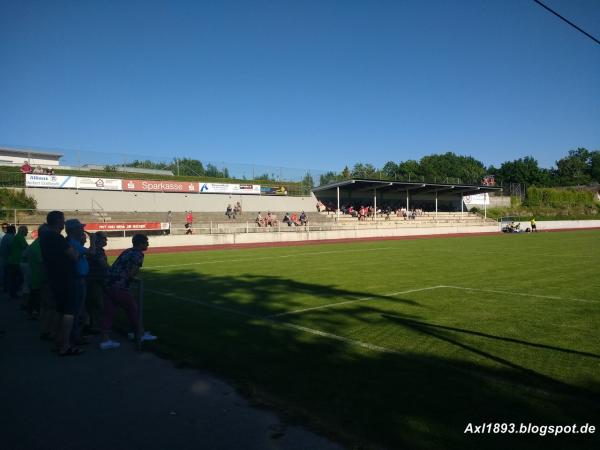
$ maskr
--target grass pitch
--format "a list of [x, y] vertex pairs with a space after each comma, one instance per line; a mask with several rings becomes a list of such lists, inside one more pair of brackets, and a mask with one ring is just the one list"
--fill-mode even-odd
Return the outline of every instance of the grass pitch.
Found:
[[[600, 231], [571, 232], [395, 241], [147, 255], [143, 275], [146, 282], [145, 325], [161, 338], [151, 347], [183, 364], [204, 368], [229, 379], [256, 400], [263, 401], [325, 433], [332, 434], [351, 447], [422, 448], [533, 448], [594, 448], [598, 443], [600, 420]], [[464, 434], [467, 424], [502, 423], [548, 425], [595, 424], [596, 435], [540, 436], [505, 434]]]

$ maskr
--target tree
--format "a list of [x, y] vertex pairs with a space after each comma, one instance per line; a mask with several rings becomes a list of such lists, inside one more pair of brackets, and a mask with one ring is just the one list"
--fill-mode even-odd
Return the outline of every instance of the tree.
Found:
[[314, 186], [314, 182], [313, 178], [311, 174], [307, 172], [303, 178], [301, 182], [302, 186], [302, 190], [303, 194], [308, 195], [313, 188]]
[[556, 162], [557, 168], [556, 173], [561, 184], [566, 185], [579, 185], [588, 184], [591, 180], [591, 154], [586, 148], [579, 148], [578, 149], [569, 151], [568, 156]]
[[205, 175], [209, 177], [219, 178], [223, 178], [223, 172], [222, 172], [214, 165], [210, 163], [206, 165]]
[[198, 177], [206, 175], [211, 176], [206, 173], [203, 165], [201, 161], [195, 159], [187, 158], [177, 158], [170, 164], [169, 168], [176, 174], [188, 176], [198, 176]]
[[420, 176], [421, 170], [419, 163], [415, 160], [409, 160], [398, 163], [398, 176], [404, 180], [414, 180]]
[[321, 187], [323, 185], [324, 185], [338, 181], [341, 177], [341, 176], [332, 171], [329, 171], [324, 174], [321, 174], [319, 179]]
[[353, 168], [351, 174], [353, 178], [375, 178], [377, 170], [373, 165], [369, 163], [365, 164], [361, 163], [356, 163]]
[[346, 165], [343, 170], [341, 174], [341, 175], [344, 179], [348, 179], [351, 178], [351, 173], [347, 165]]
[[382, 171], [385, 177], [392, 180], [397, 178], [397, 177], [399, 173], [399, 168], [398, 164], [397, 164], [392, 161], [389, 161], [383, 166]]
[[517, 183], [529, 185], [535, 185], [539, 186], [546, 185], [550, 182], [550, 174], [548, 170], [540, 168], [536, 159], [531, 156], [527, 156], [513, 161], [509, 161], [502, 163], [496, 174], [497, 182], [506, 183]]
[[470, 156], [460, 156], [452, 152], [448, 152], [444, 154], [435, 154], [423, 157], [420, 161], [420, 171], [422, 176], [429, 181], [444, 181], [447, 179], [455, 180], [459, 178], [462, 183], [472, 183], [476, 184], [480, 183], [486, 171], [483, 163]]
[[590, 177], [595, 181], [600, 183], [600, 150], [590, 152]]

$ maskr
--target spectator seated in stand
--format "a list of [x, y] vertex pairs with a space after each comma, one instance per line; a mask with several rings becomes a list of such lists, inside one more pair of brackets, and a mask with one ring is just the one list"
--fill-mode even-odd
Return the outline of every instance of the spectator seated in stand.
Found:
[[45, 170], [40, 166], [39, 165], [35, 167], [32, 172], [34, 174], [45, 174]]
[[266, 226], [265, 221], [266, 220], [262, 217], [261, 212], [258, 212], [255, 222], [259, 227], [263, 227]]
[[225, 214], [228, 218], [229, 220], [234, 219], [235, 219], [235, 213], [231, 205], [232, 204], [228, 204]]
[[302, 212], [299, 219], [301, 225], [305, 226], [308, 225], [308, 219], [306, 214], [303, 210]]
[[277, 225], [278, 223], [277, 219], [275, 215], [271, 214], [271, 212], [268, 212], [268, 213], [265, 220], [266, 220], [266, 225], [272, 227]]
[[287, 223], [288, 226], [292, 226], [293, 223], [290, 216], [289, 212], [287, 213], [286, 213], [282, 221], [284, 222], [282, 223]]
[[296, 226], [300, 226], [301, 224], [296, 213], [292, 213], [290, 217], [292, 223]]
[[234, 216], [241, 215], [242, 213], [242, 207], [240, 202], [238, 201], [235, 205], [233, 210]]

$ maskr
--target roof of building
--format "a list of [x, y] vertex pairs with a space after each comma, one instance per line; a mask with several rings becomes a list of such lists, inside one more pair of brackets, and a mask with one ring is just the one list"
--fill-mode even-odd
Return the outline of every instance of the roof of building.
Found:
[[63, 154], [59, 153], [48, 152], [31, 149], [19, 149], [7, 147], [0, 147], [0, 154], [8, 154], [28, 156], [34, 156], [57, 157], [59, 158], [63, 156]]
[[312, 191], [316, 193], [334, 190], [338, 188], [345, 191], [370, 191], [374, 190], [381, 191], [393, 191], [417, 193], [436, 193], [434, 192], [454, 193], [464, 195], [472, 195], [476, 194], [498, 192], [502, 190], [502, 187], [497, 187], [478, 185], [452, 184], [417, 182], [389, 181], [361, 179], [351, 179], [316, 187]]

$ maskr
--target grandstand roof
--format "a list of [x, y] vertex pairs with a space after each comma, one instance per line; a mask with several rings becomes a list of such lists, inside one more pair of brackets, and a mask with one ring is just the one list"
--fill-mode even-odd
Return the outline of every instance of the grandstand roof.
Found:
[[30, 149], [19, 149], [8, 147], [1, 146], [0, 149], [0, 154], [12, 154], [22, 156], [37, 156], [59, 158], [63, 156], [63, 153], [58, 153], [41, 151]]
[[411, 191], [411, 193], [436, 193], [455, 193], [461, 195], [472, 195], [484, 193], [500, 192], [503, 188], [490, 186], [474, 185], [431, 183], [375, 180], [361, 179], [350, 179], [313, 188], [314, 193], [329, 191], [338, 188], [345, 191], [367, 191], [375, 189], [378, 191]]

